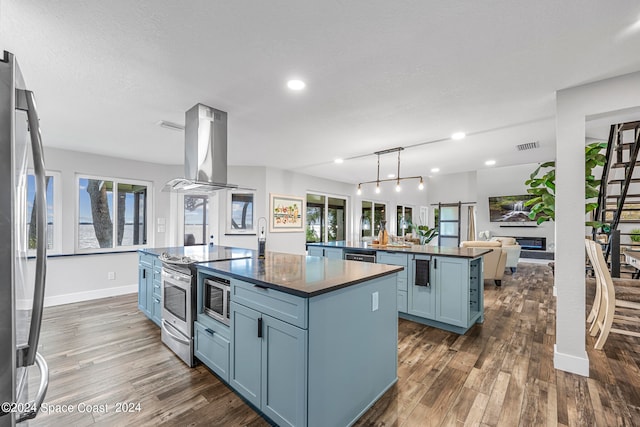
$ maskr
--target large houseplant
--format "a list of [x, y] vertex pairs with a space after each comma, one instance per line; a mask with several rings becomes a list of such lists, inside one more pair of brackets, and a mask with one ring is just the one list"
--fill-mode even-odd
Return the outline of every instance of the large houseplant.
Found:
[[[533, 172], [525, 183], [528, 187], [527, 192], [536, 196], [524, 204], [531, 207], [529, 217], [534, 220], [539, 224], [551, 220], [555, 220], [555, 184], [556, 166], [554, 161], [543, 163]], [[607, 148], [607, 143], [602, 142], [590, 143], [585, 148], [585, 214], [594, 211], [599, 205], [595, 202], [589, 202], [588, 200], [598, 197], [599, 192], [600, 180], [595, 178], [592, 171], [595, 167], [604, 165], [606, 158], [601, 151]], [[603, 224], [597, 221], [590, 221], [585, 224], [596, 228], [601, 227]]]

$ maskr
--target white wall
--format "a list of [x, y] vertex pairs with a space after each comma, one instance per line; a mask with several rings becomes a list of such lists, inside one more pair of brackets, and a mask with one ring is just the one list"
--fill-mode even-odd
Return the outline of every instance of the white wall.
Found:
[[585, 123], [590, 117], [638, 107], [640, 103], [640, 72], [629, 74], [585, 85], [558, 91], [556, 95], [557, 126], [556, 225], [557, 234], [556, 249], [555, 283], [557, 291], [556, 341], [554, 360], [554, 366], [559, 369], [589, 376], [589, 362], [585, 347], [585, 280], [584, 267], [585, 263], [584, 234], [584, 161]]
[[[492, 236], [537, 237], [547, 237], [547, 247], [554, 242], [554, 222], [544, 223], [537, 227], [505, 226], [490, 222], [488, 200], [489, 196], [499, 196], [527, 194], [526, 187], [524, 183], [537, 166], [537, 162], [522, 165], [482, 169], [475, 172], [468, 172], [453, 174], [436, 175], [429, 178], [427, 187], [430, 212], [430, 225], [433, 226], [433, 210], [438, 203], [475, 202], [476, 210], [476, 233], [480, 231], [489, 230]], [[468, 228], [467, 205], [462, 205], [461, 216], [461, 240], [466, 240], [466, 235]], [[436, 244], [437, 238], [432, 242]]]
[[[45, 147], [46, 170], [61, 172], [62, 216], [62, 253], [69, 256], [48, 257], [47, 277], [45, 297], [46, 305], [59, 304], [137, 291], [137, 253], [74, 255], [74, 244], [77, 231], [75, 210], [77, 201], [76, 174], [84, 174], [147, 181], [152, 182], [152, 201], [148, 221], [149, 226], [152, 231], [149, 236], [148, 246], [155, 247], [167, 246], [169, 242], [169, 232], [157, 232], [156, 218], [163, 217], [167, 219], [167, 231], [169, 223], [169, 204], [170, 194], [161, 192], [162, 187], [170, 179], [183, 174], [183, 167], [155, 164]], [[29, 271], [32, 278], [35, 262], [29, 261]], [[109, 271], [115, 273], [115, 280], [107, 280]]]

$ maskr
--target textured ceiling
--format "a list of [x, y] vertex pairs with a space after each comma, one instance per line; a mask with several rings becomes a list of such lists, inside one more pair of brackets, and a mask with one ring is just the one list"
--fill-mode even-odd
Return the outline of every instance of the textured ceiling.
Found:
[[[0, 48], [16, 53], [28, 84], [36, 93], [45, 145], [169, 164], [182, 163], [183, 133], [161, 128], [154, 123], [161, 119], [184, 124], [184, 112], [198, 102], [229, 112], [229, 165], [262, 165], [295, 170], [350, 183], [375, 179], [376, 156], [361, 156], [391, 147], [410, 146], [402, 154], [402, 175], [428, 175], [431, 168], [440, 167], [440, 174], [482, 169], [490, 158], [502, 166], [552, 159], [555, 152], [555, 90], [640, 70], [640, 3], [631, 0], [531, 1], [498, 0], [486, 2], [452, 1], [308, 1], [118, 0], [102, 1], [0, 0]], [[307, 89], [297, 94], [286, 90], [285, 82], [293, 76], [307, 81]], [[391, 155], [381, 158], [383, 176], [396, 170], [397, 157]], [[538, 150], [518, 152], [515, 145], [539, 140]], [[460, 142], [448, 139], [452, 132], [463, 130], [470, 135]], [[334, 158], [356, 158], [335, 166]], [[608, 134], [595, 126], [593, 134]]]

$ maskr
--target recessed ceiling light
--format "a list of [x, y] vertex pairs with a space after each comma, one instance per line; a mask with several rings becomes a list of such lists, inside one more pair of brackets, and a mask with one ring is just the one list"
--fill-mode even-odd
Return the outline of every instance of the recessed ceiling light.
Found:
[[395, 176], [395, 174], [391, 173], [386, 176], [389, 178], [394, 178]]
[[490, 166], [492, 166], [496, 164], [496, 161], [494, 160], [487, 160], [485, 163], [485, 165]]
[[436, 167], [437, 168], [432, 168], [431, 171], [432, 173], [436, 173], [440, 171], [440, 169]]
[[467, 135], [463, 132], [456, 132], [451, 135], [451, 139], [456, 140], [460, 140], [465, 138], [466, 136]]
[[337, 164], [342, 164], [344, 161], [345, 160], [341, 158], [337, 158], [333, 161]]
[[305, 82], [304, 82], [300, 80], [294, 80], [289, 80], [287, 83], [288, 88], [295, 91], [299, 91], [305, 88], [306, 86]]

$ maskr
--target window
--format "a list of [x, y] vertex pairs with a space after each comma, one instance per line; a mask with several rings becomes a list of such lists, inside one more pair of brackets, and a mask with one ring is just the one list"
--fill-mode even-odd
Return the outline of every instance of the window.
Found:
[[254, 220], [254, 204], [255, 192], [246, 192], [228, 191], [227, 221], [226, 234], [238, 234], [255, 233]]
[[380, 230], [381, 221], [386, 219], [385, 214], [386, 205], [369, 201], [362, 201], [361, 230], [361, 238], [370, 237], [377, 237]]
[[404, 236], [407, 234], [411, 234], [413, 230], [412, 225], [412, 207], [398, 205], [397, 208], [396, 234], [399, 236]]
[[121, 247], [133, 247], [147, 244], [148, 190], [150, 183], [92, 177], [78, 176], [78, 220], [77, 249], [83, 251], [90, 251], [96, 249], [113, 249]]
[[307, 194], [306, 215], [306, 239], [307, 243], [331, 241], [340, 241], [346, 239], [346, 216], [347, 200], [339, 197], [316, 194]]
[[[47, 219], [47, 251], [50, 253], [56, 253], [61, 251], [61, 223], [60, 192], [59, 188], [60, 184], [60, 174], [57, 172], [52, 172], [46, 171], [46, 177]], [[36, 217], [36, 212], [33, 208], [35, 204], [35, 177], [31, 170], [27, 177], [27, 205], [26, 218], [28, 242], [28, 251], [35, 251], [37, 242]]]
[[204, 195], [184, 195], [184, 246], [198, 245], [202, 245], [207, 242], [208, 226], [208, 196]]

